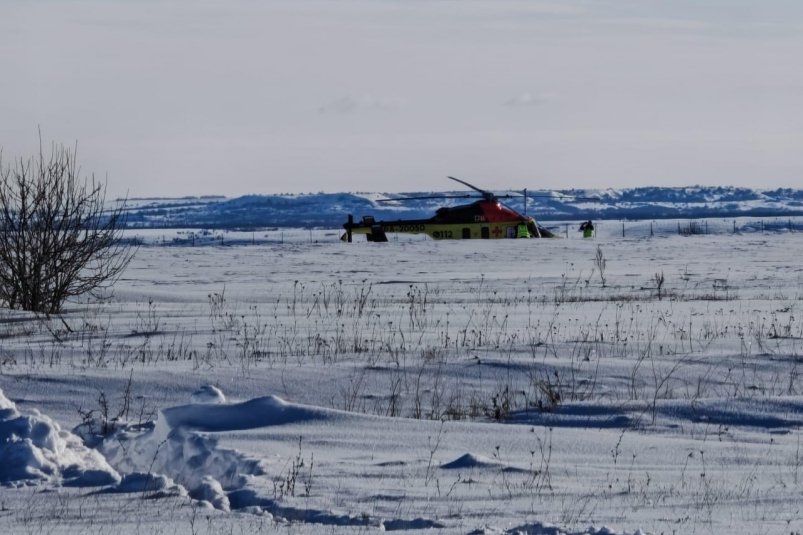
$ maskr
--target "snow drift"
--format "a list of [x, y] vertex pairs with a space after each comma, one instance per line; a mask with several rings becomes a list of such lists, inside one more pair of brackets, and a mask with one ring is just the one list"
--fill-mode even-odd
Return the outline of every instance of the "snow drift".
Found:
[[114, 484], [120, 481], [120, 476], [97, 451], [87, 448], [77, 436], [68, 431], [62, 430], [56, 422], [35, 410], [29, 415], [20, 414], [14, 403], [6, 397], [0, 389], [0, 484], [14, 486], [47, 482], [69, 486], [97, 486]]
[[[275, 498], [261, 495], [258, 484], [252, 486], [258, 476], [269, 477], [259, 459], [253, 459], [238, 451], [220, 447], [213, 433], [252, 429], [337, 418], [335, 411], [288, 403], [278, 397], [270, 395], [238, 403], [225, 403], [224, 393], [214, 387], [203, 387], [191, 396], [192, 404], [168, 408], [160, 411], [156, 420], [145, 425], [120, 426], [112, 435], [99, 442], [97, 447], [120, 472], [127, 474], [121, 483], [106, 492], [148, 492], [155, 496], [186, 493], [206, 506], [224, 511], [239, 510], [272, 517], [281, 520], [339, 526], [374, 526], [384, 530], [419, 529], [442, 527], [438, 521], [420, 518], [410, 520], [374, 518], [364, 514], [344, 514], [313, 508], [300, 508], [284, 504]], [[82, 425], [75, 431], [84, 435], [89, 427]], [[88, 442], [97, 438], [87, 436]]]
[[210, 396], [210, 389], [203, 389], [192, 396], [201, 403], [167, 409], [159, 413], [156, 421], [141, 425], [122, 425], [111, 435], [101, 440], [88, 435], [89, 427], [83, 424], [74, 430], [89, 443], [97, 442], [97, 447], [110, 463], [127, 476], [112, 492], [153, 492], [168, 494], [187, 494], [220, 510], [228, 511], [231, 507], [226, 493], [243, 488], [249, 476], [265, 475], [258, 459], [249, 458], [238, 451], [219, 447], [216, 438], [199, 434], [193, 430], [220, 431], [248, 428], [248, 423], [262, 423], [258, 414], [248, 414], [248, 410], [255, 407], [240, 405], [215, 405], [225, 399], [219, 389]]

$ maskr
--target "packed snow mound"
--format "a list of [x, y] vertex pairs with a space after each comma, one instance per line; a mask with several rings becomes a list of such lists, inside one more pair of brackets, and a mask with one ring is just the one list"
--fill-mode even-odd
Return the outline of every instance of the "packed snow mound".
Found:
[[181, 406], [165, 409], [160, 413], [159, 422], [171, 429], [183, 427], [200, 431], [215, 432], [251, 429], [317, 420], [326, 419], [327, 415], [320, 409], [288, 403], [278, 397], [272, 395], [253, 399], [242, 403], [213, 405], [199, 404]]
[[191, 402], [195, 404], [218, 404], [225, 403], [226, 399], [222, 391], [213, 385], [204, 385], [194, 392], [191, 396]]
[[492, 467], [499, 466], [499, 464], [488, 458], [470, 453], [467, 453], [450, 462], [441, 465], [441, 469], [466, 469]]
[[16, 412], [16, 407], [14, 403], [7, 399], [0, 389], [0, 416], [4, 416], [6, 413], [6, 411]]
[[98, 486], [114, 484], [120, 482], [120, 476], [99, 453], [84, 446], [80, 438], [68, 431], [63, 431], [57, 423], [47, 416], [34, 410], [31, 415], [22, 415], [0, 389], [0, 484], [12, 486], [49, 482], [66, 486]]
[[200, 485], [195, 488], [191, 496], [197, 500], [207, 502], [213, 508], [229, 512], [230, 510], [230, 501], [224, 490], [219, 482], [210, 476], [205, 476], [202, 480]]

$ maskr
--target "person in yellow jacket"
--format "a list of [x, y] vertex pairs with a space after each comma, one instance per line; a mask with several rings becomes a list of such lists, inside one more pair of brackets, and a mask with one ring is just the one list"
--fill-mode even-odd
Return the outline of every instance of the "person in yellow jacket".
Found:
[[591, 220], [588, 220], [580, 225], [579, 230], [583, 232], [583, 238], [592, 238], [594, 234], [594, 226]]

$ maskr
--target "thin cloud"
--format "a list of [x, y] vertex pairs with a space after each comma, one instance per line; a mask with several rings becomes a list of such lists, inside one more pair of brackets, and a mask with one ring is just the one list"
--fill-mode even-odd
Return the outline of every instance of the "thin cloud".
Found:
[[365, 110], [369, 111], [374, 110], [391, 110], [398, 109], [407, 103], [404, 99], [393, 97], [387, 97], [379, 98], [368, 95], [364, 95], [360, 97], [344, 96], [332, 101], [322, 106], [318, 110], [320, 114], [349, 114]]

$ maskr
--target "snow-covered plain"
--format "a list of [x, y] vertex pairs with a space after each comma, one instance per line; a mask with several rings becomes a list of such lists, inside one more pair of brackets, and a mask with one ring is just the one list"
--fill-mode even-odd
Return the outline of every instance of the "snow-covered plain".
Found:
[[278, 242], [231, 245], [143, 245], [107, 300], [71, 303], [63, 318], [36, 319], [22, 312], [0, 311], [0, 533], [369, 533], [385, 530], [437, 533], [793, 533], [803, 531], [803, 452], [800, 445], [803, 416], [802, 234], [791, 232], [621, 238], [613, 222], [595, 239], [436, 242], [415, 237], [382, 244], [338, 242], [337, 231], [289, 232]]

